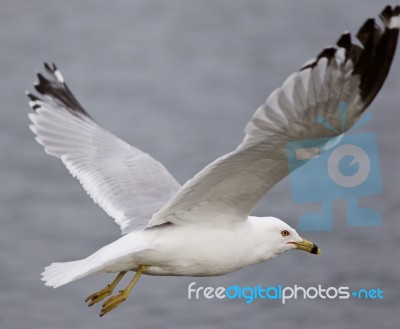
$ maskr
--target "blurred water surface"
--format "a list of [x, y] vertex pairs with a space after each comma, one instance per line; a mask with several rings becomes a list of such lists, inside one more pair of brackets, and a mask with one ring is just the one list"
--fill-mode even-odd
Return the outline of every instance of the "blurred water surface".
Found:
[[[119, 237], [119, 228], [92, 202], [58, 160], [46, 156], [28, 128], [27, 101], [23, 92], [31, 87], [35, 72], [44, 60], [55, 61], [62, 70], [74, 93], [97, 121], [122, 138], [148, 152], [165, 164], [182, 183], [215, 158], [233, 149], [243, 137], [243, 128], [253, 112], [286, 77], [326, 46], [334, 43], [344, 30], [355, 32], [368, 16], [376, 16], [385, 5], [385, 1], [341, 1], [181, 0], [56, 1], [0, 0], [0, 164], [0, 327], [10, 329], [99, 328], [222, 328], [309, 328], [352, 329], [399, 328], [400, 287], [399, 246], [400, 218], [398, 173], [400, 156], [399, 129], [400, 58], [397, 53], [390, 75], [378, 97], [372, 104], [374, 119], [367, 129], [377, 134], [384, 191], [382, 195], [367, 198], [362, 202], [382, 212], [383, 225], [377, 228], [347, 228], [344, 216], [345, 201], [334, 202], [334, 231], [304, 234], [321, 246], [322, 254], [319, 258], [305, 253], [288, 253], [271, 261], [220, 277], [210, 278], [143, 277], [129, 300], [104, 318], [98, 319], [98, 307], [88, 309], [83, 301], [86, 296], [107, 284], [113, 277], [108, 275], [84, 279], [56, 290], [44, 286], [40, 280], [42, 268], [55, 260], [64, 261], [82, 258]], [[384, 290], [384, 300], [327, 300], [290, 301], [285, 305], [272, 301], [259, 301], [247, 306], [244, 301], [212, 300], [187, 300], [187, 286], [192, 280], [203, 286], [274, 284], [312, 286], [350, 286], [354, 288], [379, 288]], [[297, 219], [304, 211], [318, 208], [318, 203], [309, 207], [292, 205], [289, 182], [285, 179], [256, 208], [256, 215], [276, 215], [297, 228]]]

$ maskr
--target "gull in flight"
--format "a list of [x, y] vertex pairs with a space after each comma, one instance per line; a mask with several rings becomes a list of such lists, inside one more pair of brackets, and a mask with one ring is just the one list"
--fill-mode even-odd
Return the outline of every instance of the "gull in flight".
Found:
[[[354, 44], [349, 33], [342, 34], [335, 47], [326, 48], [315, 58], [305, 63], [301, 69], [288, 77], [281, 87], [277, 88], [256, 111], [245, 129], [245, 137], [235, 150], [215, 160], [182, 186], [174, 178], [163, 165], [144, 152], [120, 139], [96, 123], [72, 94], [56, 65], [45, 64], [45, 74], [38, 73], [35, 88], [39, 96], [27, 92], [33, 112], [28, 115], [32, 123], [30, 127], [47, 153], [60, 159], [72, 175], [76, 177], [90, 196], [121, 228], [123, 236], [84, 259], [67, 262], [56, 262], [46, 267], [42, 275], [45, 285], [56, 288], [87, 276], [107, 272], [118, 273], [117, 277], [105, 288], [86, 298], [90, 306], [109, 296], [125, 274], [131, 271], [137, 272], [128, 286], [103, 302], [100, 317], [124, 302], [141, 275], [190, 276], [212, 276], [225, 274], [269, 259], [287, 251], [297, 249], [319, 255], [320, 251], [315, 244], [304, 239], [289, 225], [275, 217], [255, 217], [250, 215], [255, 206], [266, 193], [289, 173], [285, 146], [290, 142], [320, 138], [324, 140], [335, 137], [350, 129], [377, 95], [389, 71], [396, 47], [400, 23], [400, 7], [387, 6], [380, 15], [381, 26], [372, 18], [367, 20], [356, 35], [361, 44]], [[338, 106], [341, 101], [347, 104], [346, 122], [343, 129]], [[320, 115], [338, 130], [325, 128], [315, 119]], [[317, 146], [322, 150], [328, 148], [327, 144]]]

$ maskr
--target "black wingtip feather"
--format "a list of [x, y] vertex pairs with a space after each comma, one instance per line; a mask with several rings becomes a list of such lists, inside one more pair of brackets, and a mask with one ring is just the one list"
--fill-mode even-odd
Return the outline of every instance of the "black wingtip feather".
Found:
[[29, 92], [26, 92], [27, 97], [29, 98], [32, 103], [33, 101], [33, 104], [30, 104], [33, 110], [37, 110], [36, 109], [40, 108], [40, 105], [35, 103], [35, 102], [40, 101], [41, 101], [41, 99]]
[[[80, 116], [85, 116], [91, 118], [89, 114], [87, 113], [74, 96], [66, 84], [63, 80], [61, 75], [56, 65], [53, 62], [51, 65], [46, 62], [45, 61], [44, 66], [45, 70], [49, 77], [50, 78], [45, 77], [42, 73], [38, 72], [37, 75], [38, 82], [34, 84], [34, 88], [39, 94], [50, 97], [54, 102], [61, 106], [66, 108], [70, 112], [75, 115]], [[35, 95], [29, 94], [28, 97], [36, 97]]]
[[303, 66], [300, 70], [301, 71], [315, 67], [315, 66], [321, 58], [327, 58], [328, 62], [329, 61], [335, 56], [336, 48], [332, 47], [327, 47], [319, 54], [315, 60], [308, 64]]
[[[337, 42], [337, 46], [346, 50], [345, 61], [350, 61], [354, 64], [353, 75], [358, 75], [360, 79], [360, 94], [365, 110], [378, 93], [384, 82], [388, 74], [394, 55], [397, 43], [399, 31], [398, 22], [399, 18], [393, 20], [394, 17], [400, 17], [400, 6], [393, 7], [388, 5], [381, 13], [380, 17], [384, 24], [385, 29], [383, 31], [373, 18], [368, 18], [361, 27], [356, 35], [363, 47], [357, 45], [352, 43], [351, 36], [349, 32], [343, 33]], [[318, 55], [317, 59], [302, 67], [301, 70], [315, 67], [321, 58], [327, 58], [329, 62], [335, 55], [337, 48], [326, 48]]]
[[389, 23], [391, 18], [400, 15], [400, 6], [396, 6], [392, 9], [393, 8], [389, 5], [384, 8], [385, 9], [381, 12], [380, 17], [381, 19], [384, 23], [386, 27]]
[[29, 92], [25, 92], [28, 98], [32, 101], [40, 101], [41, 99]]
[[327, 58], [329, 62], [333, 57], [334, 57], [336, 52], [336, 48], [332, 47], [327, 47], [329, 48], [325, 48], [317, 57], [317, 61], [318, 60], [322, 58]]
[[37, 91], [42, 94], [45, 94], [45, 91], [48, 85], [49, 85], [49, 81], [40, 73], [37, 73], [38, 83], [37, 82], [34, 86]]
[[384, 23], [386, 26], [389, 22], [392, 14], [392, 9], [390, 5], [389, 5], [385, 7], [380, 14], [380, 17], [381, 19]]
[[352, 45], [351, 38], [351, 34], [349, 32], [343, 33], [336, 43], [339, 47], [346, 49], [346, 51], [349, 51], [351, 49]]
[[364, 48], [358, 59], [355, 63], [354, 74], [360, 75], [360, 89], [361, 97], [365, 103], [365, 108], [370, 104], [377, 94], [382, 86], [387, 76], [395, 53], [398, 38], [399, 28], [388, 27], [392, 18], [400, 15], [400, 5], [394, 8], [388, 6], [381, 12], [380, 17], [384, 24], [385, 28], [383, 31], [372, 19], [367, 20], [360, 29], [357, 35], [358, 39], [362, 42]]
[[369, 48], [375, 46], [377, 42], [382, 34], [382, 31], [378, 25], [376, 24], [374, 19], [368, 19], [364, 24], [359, 30], [356, 36], [360, 41], [363, 45], [366, 51], [368, 52]]
[[44, 65], [46, 72], [52, 75], [53, 74], [53, 70], [47, 62], [44, 62]]

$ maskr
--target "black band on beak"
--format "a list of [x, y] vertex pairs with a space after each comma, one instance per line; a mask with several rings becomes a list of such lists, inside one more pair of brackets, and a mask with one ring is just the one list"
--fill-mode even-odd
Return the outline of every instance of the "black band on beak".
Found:
[[310, 253], [315, 254], [319, 253], [318, 252], [318, 248], [319, 249], [317, 245], [313, 243], [312, 249], [311, 249]]

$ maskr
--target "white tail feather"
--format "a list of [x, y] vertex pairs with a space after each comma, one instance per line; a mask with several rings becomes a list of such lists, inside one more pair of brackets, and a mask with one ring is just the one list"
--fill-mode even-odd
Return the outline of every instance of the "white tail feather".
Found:
[[46, 286], [56, 288], [79, 279], [93, 273], [97, 269], [88, 269], [86, 265], [87, 263], [85, 258], [81, 260], [68, 262], [59, 263], [61, 262], [53, 263], [46, 267], [43, 273], [41, 273], [42, 277], [42, 281], [44, 281]]

